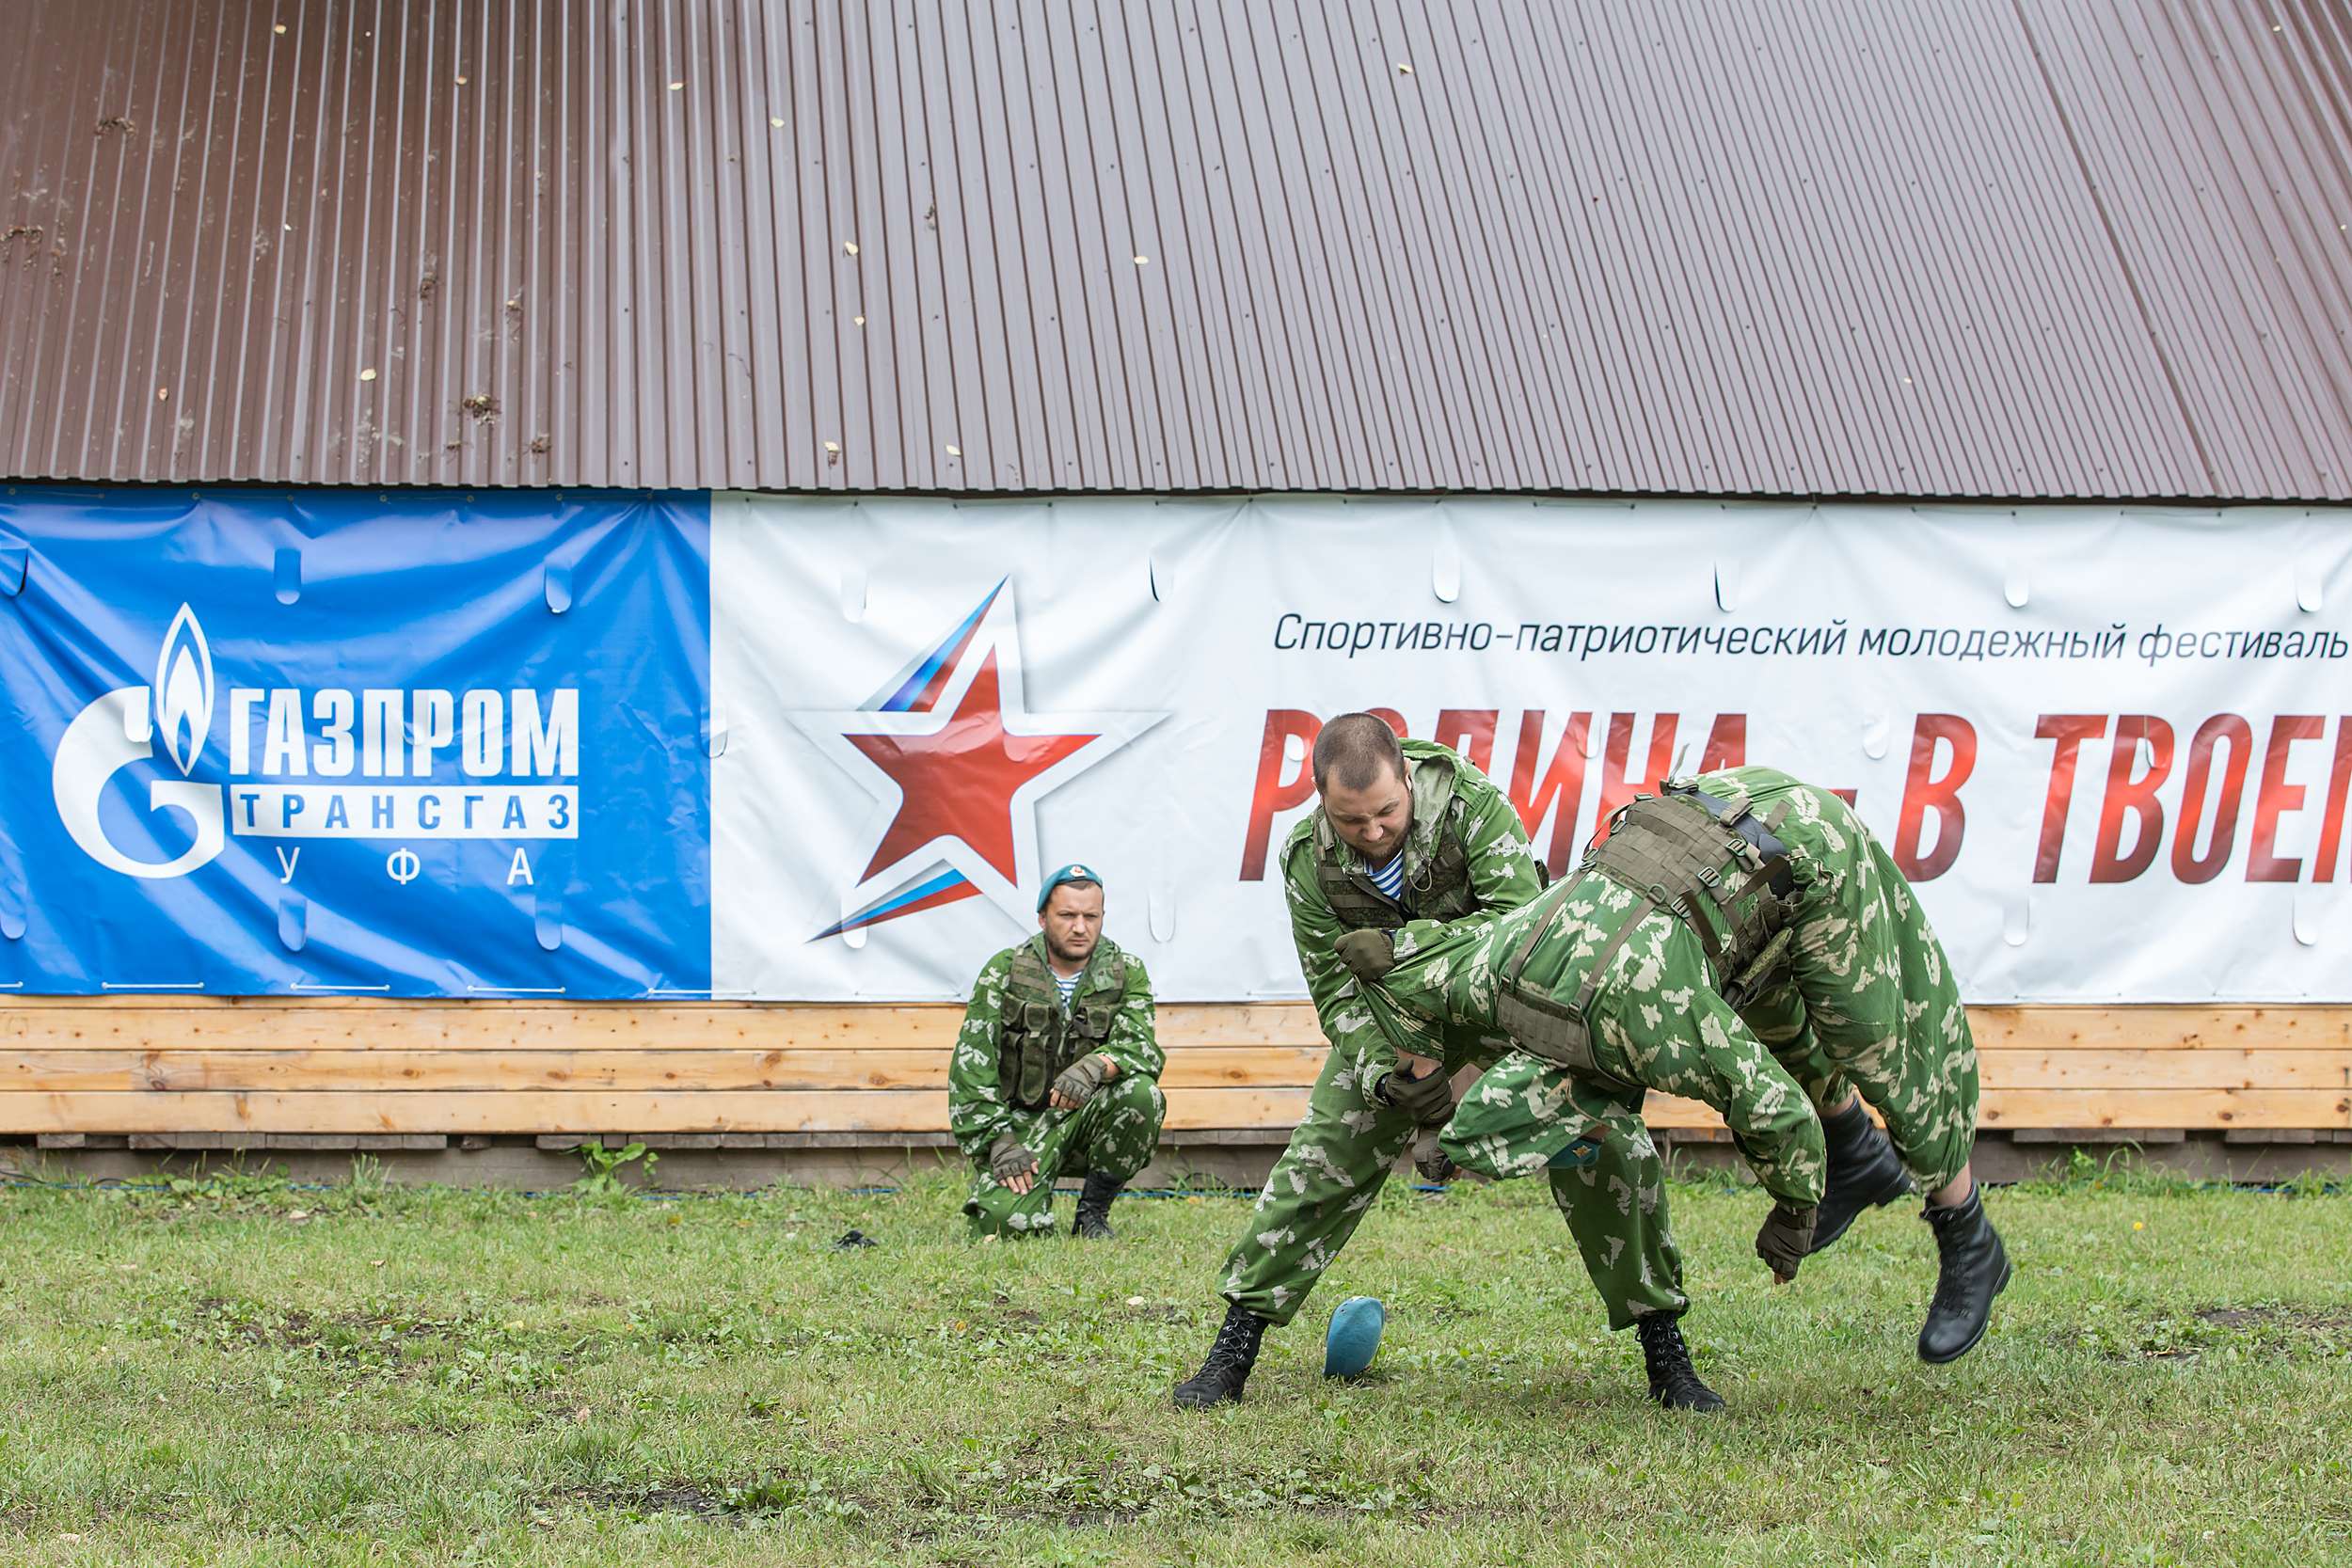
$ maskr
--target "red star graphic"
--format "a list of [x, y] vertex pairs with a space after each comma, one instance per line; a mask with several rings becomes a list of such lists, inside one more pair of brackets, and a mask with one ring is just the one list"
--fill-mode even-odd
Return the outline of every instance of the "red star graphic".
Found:
[[941, 836], [961, 839], [1009, 881], [1018, 881], [1011, 816], [1012, 797], [1023, 785], [1099, 737], [1094, 734], [1028, 736], [1009, 734], [1003, 726], [996, 657], [992, 649], [954, 713], [940, 729], [922, 736], [850, 734], [846, 738], [894, 781], [902, 795], [898, 810], [866, 870], [866, 879]]

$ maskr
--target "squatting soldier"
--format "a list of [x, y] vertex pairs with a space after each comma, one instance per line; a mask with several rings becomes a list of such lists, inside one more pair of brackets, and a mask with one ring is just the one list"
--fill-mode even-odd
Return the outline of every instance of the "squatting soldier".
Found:
[[1104, 895], [1100, 876], [1083, 864], [1071, 864], [1049, 876], [1039, 902], [1039, 935], [991, 958], [978, 976], [955, 1048], [949, 1077], [950, 1124], [959, 1145], [977, 1167], [965, 1211], [975, 1235], [1024, 1236], [1052, 1230], [1054, 1183], [1063, 1174], [1086, 1172], [1072, 1230], [1079, 1238], [1110, 1239], [1107, 1212], [1124, 1183], [1151, 1162], [1166, 1108], [1157, 1082], [1166, 1059], [1155, 1038], [1153, 1000], [1144, 964], [1101, 934]]
[[[1174, 1391], [1179, 1405], [1207, 1405], [1240, 1397], [1266, 1326], [1287, 1324], [1354, 1229], [1418, 1129], [1441, 1126], [1454, 1109], [1450, 1075], [1467, 1064], [1488, 1067], [1511, 1045], [1493, 1024], [1433, 1031], [1424, 1054], [1402, 1061], [1390, 1050], [1369, 1055], [1368, 1016], [1354, 980], [1333, 949], [1343, 933], [1403, 927], [1410, 916], [1439, 923], [1522, 907], [1543, 891], [1540, 868], [1515, 807], [1477, 768], [1444, 746], [1399, 738], [1377, 716], [1352, 713], [1322, 729], [1311, 760], [1322, 805], [1285, 840], [1282, 862], [1296, 950], [1330, 1050], [1309, 1104], [1226, 1265], [1221, 1290], [1230, 1310], [1200, 1372]], [[1638, 1325], [1653, 1398], [1673, 1408], [1713, 1409], [1723, 1402], [1696, 1377], [1676, 1322], [1688, 1305], [1668, 1225], [1661, 1158], [1645, 1132], [1587, 1145], [1551, 1172], [1551, 1188], [1615, 1328]]]
[[[1773, 1203], [1756, 1249], [1783, 1283], [1836, 1235], [1819, 1222], [1825, 1186], [1825, 1129], [1804, 1089], [1772, 1054], [1820, 1055], [1886, 1118], [1894, 1153], [1918, 1180], [1940, 1255], [1939, 1279], [1917, 1344], [1924, 1360], [1953, 1361], [1979, 1341], [2010, 1267], [1971, 1178], [1979, 1085], [1971, 1031], [1947, 958], [1899, 870], [1842, 799], [1766, 768], [1742, 768], [1701, 776], [1629, 804], [1574, 877], [1529, 907], [1474, 923], [1409, 925], [1396, 934], [1352, 932], [1340, 943], [1371, 999], [1359, 1046], [1368, 1063], [1453, 1029], [1502, 1027], [1520, 1046], [1467, 1091], [1439, 1144], [1462, 1166], [1496, 1177], [1531, 1174], [1594, 1132], [1637, 1138], [1640, 1100], [1649, 1087], [1703, 1101], [1718, 1110]], [[1840, 1232], [1860, 1208], [1903, 1191], [1899, 1170], [1872, 1177], [1877, 1185], [1831, 1217]], [[1840, 1092], [1828, 1138], [1851, 1140], [1869, 1119], [1859, 1102]]]

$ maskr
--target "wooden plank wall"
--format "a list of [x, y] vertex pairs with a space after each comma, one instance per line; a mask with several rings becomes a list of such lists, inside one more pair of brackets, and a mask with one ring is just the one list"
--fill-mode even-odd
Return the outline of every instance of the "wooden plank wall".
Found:
[[[909, 1133], [945, 1131], [947, 1046], [961, 1012], [945, 1006], [687, 1005], [136, 998], [10, 999], [0, 1010], [0, 1133]], [[1987, 1129], [2352, 1130], [2352, 1007], [1975, 1008]], [[1299, 1118], [1324, 1047], [1306, 1005], [1166, 1005], [1159, 1012], [1172, 1131], [1283, 1131]], [[1666, 1130], [1720, 1126], [1702, 1105], [1653, 1097], [1650, 1119]]]

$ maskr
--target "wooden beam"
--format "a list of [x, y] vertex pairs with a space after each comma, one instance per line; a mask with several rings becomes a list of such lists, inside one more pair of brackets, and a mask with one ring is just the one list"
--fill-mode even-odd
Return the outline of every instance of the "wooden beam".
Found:
[[[476, 1132], [548, 1133], [612, 1130], [658, 1132], [930, 1132], [947, 1127], [946, 1096], [938, 1091], [891, 1091], [615, 1093], [564, 1091], [496, 1093], [133, 1092], [0, 1093], [0, 1132], [104, 1131], [121, 1132], [245, 1131], [294, 1132]], [[1201, 1088], [1170, 1095], [1168, 1125], [1182, 1129], [1289, 1126], [1304, 1115], [1305, 1091]]]
[[[477, 1050], [412, 1050], [388, 1047], [358, 1050], [35, 1050], [0, 1057], [0, 1091], [63, 1092], [198, 1091], [472, 1092], [565, 1089], [662, 1091], [938, 1089], [947, 1087], [949, 1053], [944, 1046], [924, 1050], [612, 1050], [504, 1053]], [[1312, 1085], [1327, 1053], [1281, 1047], [1199, 1047], [1171, 1053], [1161, 1083], [1168, 1090], [1206, 1087], [1295, 1087]]]
[[[327, 1050], [395, 1045], [411, 1049], [523, 1051], [607, 1049], [909, 1050], [943, 1048], [962, 1018], [952, 1005], [879, 1005], [389, 1001], [378, 999], [237, 999], [142, 995], [101, 998], [11, 997], [0, 1005], [0, 1045], [24, 1048]], [[1972, 1007], [1971, 1020], [1980, 1050], [2352, 1050], [2352, 1006]], [[1164, 1004], [1158, 1010], [1158, 1038], [1171, 1052], [1199, 1046], [1324, 1048], [1311, 1008], [1302, 1002], [1248, 1004]]]
[[[947, 1086], [947, 1050], [613, 1050], [502, 1053], [475, 1050], [413, 1050], [388, 1047], [358, 1050], [29, 1050], [0, 1058], [0, 1090], [33, 1092], [227, 1091], [493, 1092], [565, 1088], [642, 1091], [942, 1089]], [[2352, 1087], [2352, 1051], [2207, 1049], [1988, 1050], [1980, 1054], [1980, 1078], [1987, 1089], [2337, 1089]], [[1170, 1052], [1163, 1086], [1288, 1088], [1312, 1085], [1326, 1053], [1303, 1048], [1213, 1046]]]
[[[2234, 1128], [2352, 1128], [2352, 1089], [2121, 1088], [2090, 1092], [2069, 1089], [1986, 1088], [1980, 1098], [1979, 1127], [1990, 1131], [2021, 1128], [2183, 1128], [2210, 1130]], [[1661, 1128], [1718, 1126], [1720, 1119], [1699, 1103], [1653, 1094], [1645, 1107], [1645, 1119]]]
[[[623, 1129], [667, 1132], [934, 1131], [946, 1126], [946, 1094], [927, 1090], [608, 1092], [552, 1090], [506, 1092], [121, 1092], [0, 1093], [0, 1130], [12, 1132], [254, 1131], [297, 1132], [556, 1132]], [[1995, 1089], [1986, 1092], [1980, 1116], [1983, 1127], [2133, 1127], [2352, 1129], [2352, 1091], [2293, 1089], [2120, 1089], [2098, 1092]], [[1184, 1129], [1288, 1127], [1305, 1111], [1305, 1090], [1197, 1088], [1168, 1094], [1168, 1126]], [[1646, 1113], [1652, 1124], [1664, 1129], [1717, 1125], [1704, 1106], [1654, 1095]]]

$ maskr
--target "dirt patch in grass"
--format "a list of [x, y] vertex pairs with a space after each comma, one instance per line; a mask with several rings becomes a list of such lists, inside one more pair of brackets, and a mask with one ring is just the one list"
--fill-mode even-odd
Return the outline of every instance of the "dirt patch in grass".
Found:
[[353, 1311], [320, 1317], [298, 1307], [280, 1311], [255, 1303], [207, 1295], [196, 1304], [222, 1340], [240, 1339], [254, 1346], [298, 1350], [315, 1347], [331, 1338], [350, 1337], [378, 1343], [463, 1337], [464, 1324], [457, 1321], [383, 1311]]
[[2117, 1362], [2154, 1360], [2185, 1361], [2217, 1354], [2270, 1359], [2352, 1354], [2352, 1308], [2212, 1306], [2179, 1316], [2155, 1316], [2121, 1325], [2102, 1326], [2061, 1338], [2068, 1348], [2091, 1350], [2103, 1360]]
[[2328, 1335], [2352, 1329], [2352, 1308], [2336, 1310], [2290, 1308], [2272, 1307], [2217, 1307], [2199, 1309], [2194, 1316], [2201, 1321], [2224, 1329], [2246, 1330], [2273, 1327]]
[[674, 1514], [740, 1527], [740, 1510], [726, 1497], [691, 1484], [670, 1484], [641, 1490], [620, 1487], [581, 1488], [564, 1495], [567, 1500], [599, 1510], [617, 1512], [634, 1519], [665, 1514]]
[[1178, 1323], [1191, 1322], [1195, 1314], [1190, 1308], [1164, 1304], [1153, 1306], [1132, 1307], [1125, 1309], [1125, 1314], [1130, 1320], [1168, 1323]]

